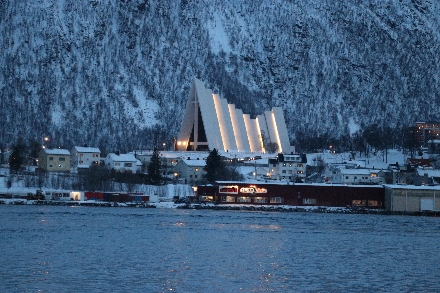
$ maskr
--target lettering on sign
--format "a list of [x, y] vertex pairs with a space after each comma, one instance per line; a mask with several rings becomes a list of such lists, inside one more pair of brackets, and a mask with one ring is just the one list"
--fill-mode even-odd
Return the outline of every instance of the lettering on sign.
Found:
[[243, 193], [267, 193], [267, 189], [263, 188], [259, 188], [255, 186], [252, 186], [248, 187], [244, 187], [240, 188], [240, 192]]
[[225, 193], [238, 194], [238, 186], [219, 186], [219, 192], [221, 193]]

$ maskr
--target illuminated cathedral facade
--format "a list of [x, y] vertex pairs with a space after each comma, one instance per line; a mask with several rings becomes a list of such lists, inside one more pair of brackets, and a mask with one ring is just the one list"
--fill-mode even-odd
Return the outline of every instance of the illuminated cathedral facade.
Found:
[[274, 107], [271, 111], [267, 111], [253, 119], [248, 114], [244, 114], [241, 109], [235, 108], [235, 104], [228, 104], [226, 100], [221, 98], [218, 94], [214, 94], [211, 89], [205, 88], [204, 84], [198, 79], [194, 78], [187, 103], [185, 112], [179, 135], [176, 142], [177, 150], [182, 151], [207, 151], [215, 148], [222, 151], [255, 152], [266, 152], [265, 147], [270, 143], [277, 146], [277, 152], [289, 153], [294, 150], [290, 143], [282, 109], [279, 107]]

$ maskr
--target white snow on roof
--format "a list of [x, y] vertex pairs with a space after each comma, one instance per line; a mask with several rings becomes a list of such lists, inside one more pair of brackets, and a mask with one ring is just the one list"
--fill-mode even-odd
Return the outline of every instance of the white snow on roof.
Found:
[[429, 178], [430, 177], [440, 177], [440, 170], [438, 169], [429, 169], [417, 168], [417, 172], [420, 176], [424, 176], [422, 175], [427, 174]]
[[362, 169], [349, 169], [341, 168], [340, 171], [341, 174], [346, 174], [363, 175], [369, 175], [372, 173], [377, 173], [381, 170]]
[[79, 153], [100, 153], [100, 152], [99, 148], [95, 147], [88, 147], [74, 146], [75, 150]]
[[44, 151], [46, 154], [55, 155], [69, 155], [70, 157], [70, 152], [66, 149], [46, 149], [48, 148], [44, 149]]
[[108, 154], [108, 156], [112, 161], [117, 162], [137, 162], [137, 160], [134, 156], [133, 154], [122, 154], [118, 155], [114, 153], [112, 153]]
[[183, 159], [182, 161], [189, 166], [198, 167], [204, 167], [206, 164], [207, 163], [203, 160], [189, 160]]

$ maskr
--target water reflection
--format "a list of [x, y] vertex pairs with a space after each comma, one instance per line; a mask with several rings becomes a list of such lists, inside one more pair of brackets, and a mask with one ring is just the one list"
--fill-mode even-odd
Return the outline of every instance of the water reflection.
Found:
[[0, 292], [92, 292], [96, 291], [141, 292], [340, 292], [416, 292], [439, 292], [439, 265], [436, 261], [440, 251], [439, 244], [440, 224], [436, 218], [328, 214], [290, 213], [265, 213], [233, 211], [194, 211], [117, 208], [87, 208], [16, 206], [0, 205], [0, 246], [2, 250]]

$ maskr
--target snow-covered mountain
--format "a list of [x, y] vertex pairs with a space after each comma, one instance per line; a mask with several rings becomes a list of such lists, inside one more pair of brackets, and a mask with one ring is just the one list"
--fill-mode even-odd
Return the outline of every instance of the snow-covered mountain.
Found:
[[0, 143], [7, 144], [20, 137], [40, 139], [49, 134], [57, 144], [68, 146], [86, 144], [115, 149], [127, 150], [150, 147], [155, 143], [171, 145], [173, 137], [177, 135], [193, 77], [198, 77], [245, 113], [258, 114], [275, 106], [283, 107], [292, 142], [297, 132], [329, 133], [333, 136], [350, 133], [362, 126], [377, 123], [390, 126], [409, 125], [424, 119], [440, 119], [440, 3], [433, 0], [352, 0], [345, 1], [323, 0], [249, 0], [245, 1], [225, 0], [167, 0], [91, 0], [85, 1], [64, 0], [0, 0], [0, 108]]

